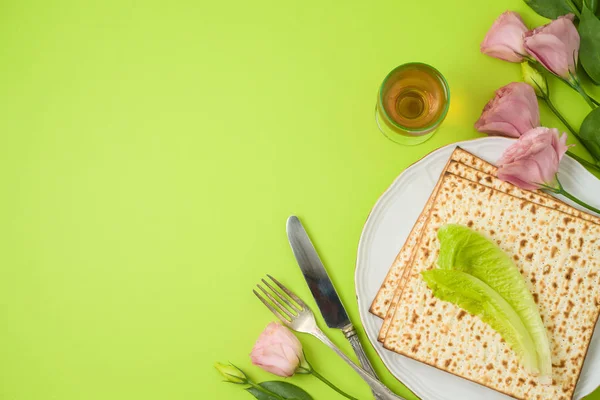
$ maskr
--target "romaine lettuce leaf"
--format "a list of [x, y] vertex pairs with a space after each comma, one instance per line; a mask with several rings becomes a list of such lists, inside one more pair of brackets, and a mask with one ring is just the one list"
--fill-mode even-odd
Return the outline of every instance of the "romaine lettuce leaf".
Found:
[[525, 368], [533, 373], [538, 372], [537, 354], [531, 336], [515, 311], [499, 294], [478, 278], [463, 272], [452, 270], [434, 269], [422, 272], [423, 278], [435, 296], [441, 300], [453, 303], [471, 314], [476, 315], [500, 334], [520, 358]]
[[438, 265], [441, 269], [461, 271], [480, 279], [500, 295], [515, 311], [519, 316], [534, 342], [538, 360], [538, 365], [543, 382], [547, 382], [551, 378], [552, 368], [550, 346], [546, 329], [540, 316], [538, 308], [527, 286], [523, 277], [509, 256], [505, 253], [492, 241], [480, 234], [464, 226], [449, 224], [439, 229], [438, 236], [441, 246], [438, 261]]

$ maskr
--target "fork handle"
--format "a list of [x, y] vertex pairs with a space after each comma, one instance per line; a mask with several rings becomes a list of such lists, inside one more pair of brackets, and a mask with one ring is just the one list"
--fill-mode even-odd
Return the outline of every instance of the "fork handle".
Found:
[[360, 366], [367, 372], [377, 379], [378, 377], [365, 352], [359, 339], [356, 331], [353, 325], [349, 323], [349, 325], [343, 328], [342, 330], [346, 338], [350, 343], [359, 361]]
[[315, 329], [309, 333], [321, 341], [333, 350], [363, 378], [369, 386], [377, 399], [384, 400], [407, 400], [396, 395], [382, 383], [352, 361], [316, 326]]

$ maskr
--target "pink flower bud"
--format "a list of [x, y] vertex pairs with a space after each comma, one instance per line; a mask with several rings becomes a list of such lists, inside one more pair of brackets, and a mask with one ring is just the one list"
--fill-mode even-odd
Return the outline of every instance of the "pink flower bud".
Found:
[[498, 18], [493, 24], [480, 46], [482, 53], [496, 58], [511, 62], [523, 62], [523, 57], [526, 53], [523, 43], [523, 36], [528, 30], [523, 21], [518, 13], [510, 11], [506, 11], [498, 17]]
[[517, 138], [526, 132], [540, 125], [540, 116], [537, 98], [534, 89], [529, 85], [523, 82], [515, 82], [507, 85], [497, 90], [493, 99], [487, 103], [479, 120], [475, 123], [475, 127], [479, 132], [486, 133], [490, 135], [503, 136]]
[[250, 355], [253, 364], [258, 366], [266, 371], [282, 377], [291, 377], [302, 363], [304, 359], [301, 343], [291, 331], [285, 327], [277, 323], [272, 322], [266, 328], [259, 337]]
[[538, 189], [545, 185], [554, 187], [556, 183], [556, 175], [558, 171], [560, 161], [570, 146], [566, 146], [567, 134], [560, 135], [559, 130], [541, 127], [531, 130], [522, 135], [515, 144], [511, 145], [504, 153], [499, 161], [498, 177], [502, 180], [509, 182], [523, 189], [530, 190]]
[[526, 51], [552, 73], [565, 79], [570, 79], [570, 74], [576, 74], [576, 66], [580, 44], [580, 36], [573, 22], [574, 17], [573, 14], [568, 14], [525, 34], [524, 43]]

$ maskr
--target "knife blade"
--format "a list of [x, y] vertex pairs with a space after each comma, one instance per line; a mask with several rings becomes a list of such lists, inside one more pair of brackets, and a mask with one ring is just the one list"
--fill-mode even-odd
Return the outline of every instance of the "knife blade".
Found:
[[312, 294], [328, 327], [332, 328], [341, 329], [351, 323], [346, 311], [312, 243], [300, 221], [296, 216], [290, 216], [287, 222], [287, 232], [289, 241], [294, 255], [302, 272]]
[[342, 330], [345, 336], [351, 344], [363, 368], [374, 377], [378, 378], [363, 349], [355, 330], [326, 270], [307, 233], [297, 216], [289, 216], [286, 227], [289, 242], [294, 255], [315, 300], [328, 327]]

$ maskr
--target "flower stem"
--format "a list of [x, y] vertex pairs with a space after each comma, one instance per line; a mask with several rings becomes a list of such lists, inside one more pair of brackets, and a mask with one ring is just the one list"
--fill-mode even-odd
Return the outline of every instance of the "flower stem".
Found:
[[600, 214], [600, 209], [598, 209], [580, 200], [563, 189], [558, 193], [561, 194], [580, 205], [596, 213]]
[[575, 15], [580, 19], [581, 17], [581, 13], [577, 6], [574, 4], [572, 0], [567, 0], [567, 3]]
[[[551, 98], [547, 95], [541, 97], [546, 103], [550, 109], [559, 119], [567, 128], [571, 133], [583, 146], [592, 156], [594, 158], [592, 153], [586, 143], [582, 139], [579, 135], [577, 131], [570, 125], [564, 117], [554, 105], [550, 99]], [[589, 162], [574, 154], [570, 152], [566, 152], [573, 158], [574, 158], [582, 164], [590, 168], [595, 169], [600, 172], [600, 167], [594, 163]]]
[[600, 209], [594, 207], [588, 204], [577, 198], [565, 190], [560, 182], [556, 176], [556, 182], [559, 187], [542, 186], [546, 189], [551, 192], [562, 195], [580, 205], [596, 213], [600, 214]]
[[342, 391], [342, 390], [338, 388], [315, 370], [311, 367], [310, 373], [320, 380], [326, 384], [331, 388], [341, 395], [351, 400], [359, 400], [355, 398]]
[[[581, 85], [581, 84], [577, 75], [570, 72], [569, 73], [570, 78], [568, 79], [561, 76], [555, 74], [550, 71], [549, 72], [553, 75], [566, 84], [581, 95], [592, 109], [596, 108], [596, 106], [600, 106], [600, 102], [596, 100], [587, 94]], [[540, 64], [539, 62], [535, 62], [536, 66]]]
[[598, 106], [594, 103], [594, 101], [585, 91], [578, 80], [574, 80], [576, 81], [569, 84], [585, 99], [589, 106], [593, 109], [594, 109]]
[[600, 172], [600, 166], [597, 165], [584, 159], [577, 155], [569, 151], [568, 150], [566, 154], [573, 158], [586, 167], [589, 168], [596, 170], [598, 172]]
[[273, 397], [279, 400], [286, 400], [285, 398], [275, 393], [268, 390], [253, 382], [249, 380], [246, 383], [250, 385], [255, 389], [268, 395], [268, 396]]
[[541, 97], [546, 103], [550, 109], [559, 119], [576, 138], [581, 141], [581, 140], [578, 134], [572, 126], [568, 123], [564, 117], [554, 105], [548, 96]]

